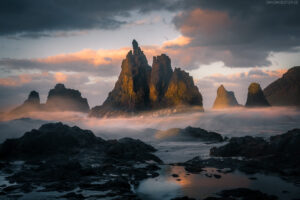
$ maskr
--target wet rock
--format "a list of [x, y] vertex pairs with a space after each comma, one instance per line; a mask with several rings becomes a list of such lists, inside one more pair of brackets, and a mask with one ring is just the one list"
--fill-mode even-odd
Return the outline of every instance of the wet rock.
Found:
[[[131, 184], [136, 188], [141, 180], [159, 175], [156, 171], [160, 169], [155, 162], [147, 165], [146, 161], [153, 161], [161, 162], [159, 158], [152, 154], [156, 150], [151, 146], [140, 141], [129, 138], [107, 141], [97, 137], [90, 130], [83, 130], [77, 127], [70, 127], [61, 123], [50, 123], [42, 126], [37, 130], [33, 130], [24, 134], [21, 138], [5, 141], [0, 147], [1, 160], [5, 158], [6, 162], [2, 162], [4, 170], [9, 166], [13, 173], [5, 178], [11, 183], [15, 182], [18, 185], [9, 186], [5, 186], [2, 190], [3, 195], [7, 197], [16, 191], [26, 193], [38, 190], [31, 185], [43, 187], [37, 192], [48, 192], [52, 191], [65, 192], [71, 192], [62, 198], [75, 199], [82, 199], [81, 194], [72, 192], [76, 188], [81, 188], [81, 190], [112, 191], [106, 194], [98, 196], [97, 198], [112, 197], [123, 199], [138, 199], [131, 189]], [[25, 159], [26, 162], [5, 164], [9, 161], [20, 160]], [[104, 183], [97, 183], [100, 179]], [[141, 168], [138, 164], [142, 164]]]
[[220, 142], [224, 141], [223, 137], [219, 133], [206, 131], [206, 130], [199, 128], [189, 126], [184, 129], [174, 128], [163, 131], [157, 131], [155, 135], [155, 137], [158, 139], [171, 140], [177, 140], [181, 141], [186, 140], [195, 140], [195, 139], [207, 142]]
[[179, 197], [173, 198], [170, 200], [195, 200], [197, 199], [186, 197], [188, 196], [182, 196], [184, 197]]
[[300, 106], [300, 66], [297, 66], [290, 69], [285, 73], [284, 73], [282, 77], [273, 82], [264, 89], [264, 94], [269, 103], [273, 106]]
[[220, 179], [221, 177], [221, 175], [215, 174], [212, 175], [217, 179]]
[[226, 199], [230, 198], [237, 199], [248, 200], [252, 199], [259, 200], [274, 200], [279, 199], [275, 196], [266, 194], [261, 192], [257, 190], [253, 190], [246, 188], [236, 188], [238, 189], [225, 190], [221, 191], [219, 195], [222, 197], [220, 198], [216, 198], [221, 200], [226, 198]]
[[217, 148], [215, 147], [210, 150], [210, 154], [213, 156], [219, 156], [226, 157], [239, 156], [254, 157], [258, 156], [265, 155], [268, 150], [268, 143], [262, 138], [256, 137], [247, 136], [243, 137], [234, 137], [229, 140], [229, 143], [223, 146]]
[[239, 105], [235, 97], [234, 92], [230, 91], [227, 91], [223, 85], [221, 85], [217, 90], [217, 96], [213, 105], [213, 109], [221, 109], [228, 108], [232, 107], [239, 106]]
[[257, 172], [259, 170], [278, 173], [281, 175], [292, 177], [300, 177], [300, 171], [299, 169], [300, 165], [300, 129], [293, 129], [283, 134], [270, 137], [269, 142], [261, 138], [256, 138], [249, 136], [242, 137], [238, 138], [234, 138], [230, 139], [228, 144], [217, 148], [215, 147], [210, 150], [210, 154], [213, 156], [229, 157], [236, 156], [240, 156], [250, 159], [242, 161], [243, 165], [239, 165], [239, 169], [246, 172], [251, 173]]
[[85, 197], [81, 194], [76, 194], [75, 192], [71, 192], [66, 194], [61, 196], [61, 198], [63, 198], [75, 200], [85, 199]]
[[38, 130], [34, 129], [31, 131], [27, 132], [21, 137], [17, 139], [7, 139], [0, 147], [0, 155], [1, 159], [7, 158], [8, 159], [31, 159], [34, 157], [50, 155], [61, 154], [69, 154], [76, 153], [80, 148], [84, 148], [89, 149], [97, 147], [103, 145], [104, 140], [95, 136], [91, 131], [87, 130], [83, 130], [77, 127], [70, 127], [61, 123], [49, 123], [41, 126]]
[[245, 106], [248, 107], [266, 107], [271, 106], [265, 97], [263, 92], [259, 84], [257, 83], [251, 83], [248, 88], [248, 93], [247, 100]]

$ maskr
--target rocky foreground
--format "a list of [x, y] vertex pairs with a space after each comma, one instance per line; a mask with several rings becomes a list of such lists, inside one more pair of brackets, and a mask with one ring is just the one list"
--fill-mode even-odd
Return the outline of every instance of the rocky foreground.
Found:
[[[285, 178], [298, 184], [300, 183], [300, 129], [294, 129], [283, 134], [270, 137], [268, 141], [259, 137], [254, 137], [248, 136], [231, 138], [226, 145], [218, 147], [214, 147], [209, 151], [212, 158], [204, 160], [198, 157], [196, 157], [184, 163], [179, 164], [183, 165], [187, 171], [194, 173], [199, 173], [206, 167], [214, 167], [220, 170], [226, 168], [227, 173], [234, 170], [239, 170], [248, 174], [261, 173], [271, 173]], [[236, 159], [241, 158], [243, 159]]]
[[[28, 132], [18, 139], [9, 139], [0, 145], [0, 171], [8, 176], [6, 178], [9, 182], [17, 184], [9, 185], [1, 185], [0, 197], [9, 199], [21, 194], [28, 193], [35, 191], [46, 192], [63, 192], [59, 198], [74, 199], [97, 198], [111, 197], [125, 199], [137, 199], [133, 189], [140, 181], [149, 177], [153, 177], [158, 176], [157, 170], [160, 168], [156, 165], [162, 161], [152, 153], [156, 151], [152, 146], [146, 144], [139, 140], [135, 140], [130, 138], [125, 138], [118, 140], [105, 140], [95, 136], [90, 130], [83, 130], [77, 127], [70, 127], [61, 123], [53, 123], [42, 125], [39, 129]], [[20, 164], [19, 160], [23, 160]], [[103, 193], [98, 194], [99, 191]]]
[[[157, 149], [139, 140], [124, 138], [117, 140], [105, 140], [94, 135], [91, 131], [65, 125], [61, 123], [49, 123], [25, 133], [22, 137], [15, 139], [8, 139], [0, 145], [0, 175], [5, 178], [4, 184], [0, 185], [0, 199], [18, 199], [24, 196], [39, 199], [29, 195], [39, 193], [43, 199], [48, 199], [47, 195], [51, 194], [57, 199], [140, 199], [136, 192], [137, 188], [142, 180], [159, 176], [159, 170], [163, 163], [158, 157], [153, 154]], [[268, 141], [262, 138], [248, 136], [244, 137], [235, 137], [227, 140], [217, 133], [194, 127], [188, 127], [184, 129], [178, 129], [179, 138], [189, 138], [198, 139], [202, 142], [217, 143], [227, 141], [225, 145], [210, 149], [211, 158], [205, 160], [197, 157], [183, 163], [174, 164], [184, 167], [187, 173], [201, 173], [210, 178], [221, 179], [223, 174], [229, 173], [238, 170], [247, 174], [262, 173], [270, 173], [284, 178], [296, 184], [300, 184], [300, 129], [295, 129], [283, 134], [270, 137]], [[261, 191], [244, 188], [235, 188], [228, 190], [223, 190], [204, 199], [207, 200], [236, 200], [240, 199], [247, 200], [251, 199], [262, 200], [274, 200], [278, 197], [263, 193], [263, 187]], [[205, 169], [209, 167], [216, 168], [218, 173], [212, 174]], [[193, 199], [188, 197], [177, 197], [176, 200], [185, 199]], [[171, 140], [176, 137], [172, 134]], [[177, 174], [171, 175], [178, 178]]]

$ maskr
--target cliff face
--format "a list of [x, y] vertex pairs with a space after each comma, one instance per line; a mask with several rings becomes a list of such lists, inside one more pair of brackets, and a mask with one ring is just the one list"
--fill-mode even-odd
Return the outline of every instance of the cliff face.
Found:
[[152, 67], [149, 66], [146, 57], [134, 39], [132, 43], [133, 47], [133, 50], [129, 52], [124, 60], [122, 61], [121, 72], [113, 90], [109, 94], [103, 105], [94, 107], [90, 112], [90, 116], [100, 117], [105, 115], [107, 116], [112, 113], [119, 114], [123, 112], [134, 112], [171, 107], [181, 105], [195, 105], [202, 106], [202, 97], [198, 89], [194, 84], [192, 77], [185, 72], [179, 69], [172, 70], [170, 58], [164, 54], [153, 57], [153, 63]]
[[65, 111], [71, 111], [88, 112], [89, 110], [89, 106], [87, 100], [87, 99], [82, 97], [80, 92], [77, 90], [66, 88], [65, 88], [64, 84], [57, 84], [54, 89], [52, 89], [49, 91], [47, 100], [45, 106], [46, 110]]
[[298, 66], [290, 69], [280, 78], [275, 81], [266, 87], [263, 92], [270, 104], [274, 106], [300, 106], [300, 66]]
[[248, 107], [263, 107], [270, 106], [269, 102], [267, 101], [261, 88], [259, 84], [257, 83], [251, 83], [249, 87], [248, 88], [248, 92], [247, 101], [245, 106]]
[[168, 106], [189, 105], [193, 105], [202, 106], [202, 96], [198, 90], [198, 89], [194, 84], [193, 78], [186, 72], [182, 70], [179, 68], [175, 68], [175, 69], [173, 73], [167, 90], [165, 94], [165, 102], [166, 100]]
[[239, 105], [235, 97], [234, 92], [226, 90], [222, 84], [218, 89], [217, 92], [217, 96], [214, 103], [213, 108], [214, 109], [220, 109], [232, 107], [236, 106], [240, 106]]
[[145, 109], [149, 106], [149, 87], [148, 83], [150, 79], [151, 68], [148, 64], [146, 57], [140, 48], [135, 40], [133, 42], [133, 52], [131, 51], [127, 54], [126, 59], [123, 60], [121, 68], [122, 68], [121, 72], [113, 90], [109, 94], [107, 98], [103, 104], [104, 107], [110, 107], [126, 111], [134, 111], [138, 110]]
[[165, 92], [167, 91], [172, 75], [173, 71], [171, 67], [171, 61], [169, 57], [164, 54], [160, 56], [153, 57], [153, 60], [150, 83], [150, 99], [152, 103], [152, 105], [156, 106], [158, 102], [160, 102], [163, 100]]

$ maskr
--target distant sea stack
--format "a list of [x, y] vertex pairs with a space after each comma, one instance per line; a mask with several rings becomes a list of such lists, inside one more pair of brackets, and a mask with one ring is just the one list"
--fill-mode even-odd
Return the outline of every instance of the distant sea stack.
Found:
[[230, 91], [227, 91], [223, 85], [221, 85], [217, 90], [217, 96], [214, 103], [213, 108], [214, 109], [222, 109], [232, 107], [239, 106], [239, 105], [235, 97], [234, 92]]
[[272, 106], [300, 106], [300, 66], [296, 66], [288, 70], [283, 76], [272, 83], [265, 88], [263, 92], [265, 96], [269, 102]]
[[267, 101], [261, 88], [259, 84], [257, 83], [251, 83], [249, 87], [248, 88], [248, 94], [246, 104], [245, 106], [248, 107], [266, 107], [270, 106], [269, 102]]
[[15, 114], [19, 115], [20, 114], [24, 114], [35, 111], [39, 111], [41, 108], [39, 93], [35, 91], [31, 91], [27, 98], [22, 105], [19, 106], [13, 109], [13, 110], [9, 113], [14, 115]]
[[97, 117], [101, 117], [110, 115], [113, 113], [117, 114], [122, 113], [134, 113], [142, 111], [148, 111], [158, 109], [169, 108], [179, 106], [199, 106], [203, 111], [202, 96], [198, 89], [194, 84], [193, 79], [189, 74], [184, 71], [177, 68], [173, 71], [171, 65], [171, 60], [167, 55], [163, 54], [162, 55], [153, 57], [153, 63], [151, 68], [149, 65], [147, 59], [137, 42], [134, 39], [132, 43], [133, 49], [129, 51], [126, 57], [122, 62], [121, 68], [121, 72], [113, 90], [109, 94], [103, 105], [94, 107], [90, 112], [90, 116]]
[[15, 108], [8, 113], [9, 118], [23, 117], [27, 117], [29, 113], [33, 112], [37, 112], [66, 111], [85, 112], [89, 112], [89, 106], [86, 98], [83, 98], [78, 90], [71, 89], [65, 88], [64, 84], [57, 84], [54, 88], [49, 91], [47, 101], [45, 104], [40, 102], [39, 93], [35, 91], [31, 91], [27, 99], [23, 104]]
[[89, 106], [86, 98], [83, 98], [78, 90], [70, 89], [65, 87], [64, 84], [58, 83], [54, 88], [49, 91], [47, 100], [45, 106], [47, 110], [64, 111], [72, 111], [85, 112], [89, 112]]

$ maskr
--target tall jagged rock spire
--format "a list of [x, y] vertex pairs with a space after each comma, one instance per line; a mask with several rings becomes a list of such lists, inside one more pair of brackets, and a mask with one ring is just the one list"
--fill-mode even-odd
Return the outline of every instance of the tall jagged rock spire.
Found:
[[126, 57], [122, 62], [120, 74], [114, 88], [110, 93], [102, 105], [94, 107], [90, 112], [90, 116], [98, 117], [118, 115], [118, 114], [136, 112], [154, 109], [159, 109], [180, 106], [202, 106], [202, 96], [198, 89], [195, 85], [191, 76], [182, 70], [178, 69], [172, 70], [170, 58], [167, 55], [163, 54], [153, 57], [153, 62], [152, 69], [149, 65], [146, 57], [139, 46], [137, 41], [133, 39], [132, 44], [133, 49], [129, 51]]
[[138, 55], [143, 54], [143, 53], [138, 45], [138, 43], [134, 38], [132, 42], [133, 50], [133, 55]]

